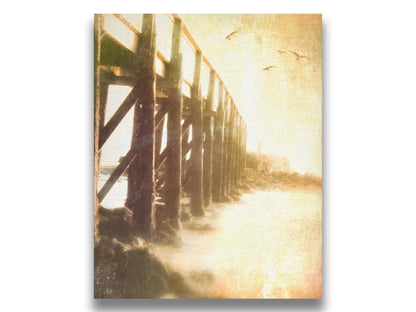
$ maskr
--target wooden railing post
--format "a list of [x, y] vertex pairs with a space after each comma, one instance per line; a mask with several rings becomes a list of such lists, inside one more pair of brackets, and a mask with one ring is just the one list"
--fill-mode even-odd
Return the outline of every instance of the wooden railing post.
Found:
[[192, 122], [192, 139], [191, 162], [191, 193], [190, 195], [191, 211], [194, 216], [200, 216], [204, 215], [203, 202], [203, 146], [203, 134], [202, 121], [203, 117], [202, 112], [202, 104], [201, 93], [200, 78], [202, 58], [202, 54], [201, 51], [196, 51], [195, 58], [195, 62], [193, 82], [191, 93], [191, 98], [192, 102], [191, 106]]
[[140, 85], [139, 90], [140, 101], [137, 102], [134, 107], [134, 116], [131, 148], [137, 155], [130, 165], [128, 171], [128, 192], [126, 204], [133, 212], [133, 216], [138, 232], [146, 239], [150, 239], [155, 227], [154, 212], [154, 187], [154, 147], [155, 149], [154, 109], [156, 101], [155, 96], [155, 44], [156, 38], [155, 19], [153, 14], [143, 14], [142, 35], [138, 44], [136, 54], [139, 66], [137, 84]]
[[212, 115], [213, 107], [213, 103], [215, 84], [215, 78], [216, 74], [214, 70], [211, 70], [210, 72], [208, 92], [204, 116], [203, 118], [205, 139], [204, 143], [203, 164], [203, 180], [204, 188], [203, 186], [204, 206], [209, 207], [211, 203], [212, 195], [211, 189], [212, 173], [212, 161], [213, 133]]
[[169, 80], [170, 78], [167, 130], [167, 157], [166, 190], [166, 215], [171, 226], [176, 230], [180, 229], [180, 224], [179, 220], [180, 214], [181, 169], [181, 158], [182, 154], [181, 147], [181, 137], [182, 133], [181, 129], [182, 111], [182, 56], [180, 53], [180, 46], [182, 27], [182, 20], [175, 17], [172, 36], [171, 57], [169, 67]]
[[222, 194], [221, 192], [222, 188], [222, 177], [223, 155], [223, 137], [224, 121], [223, 98], [223, 82], [219, 82], [218, 99], [218, 105], [214, 121], [214, 141], [213, 145], [216, 147], [213, 150], [212, 173], [212, 194], [213, 200], [217, 202], [221, 200]]

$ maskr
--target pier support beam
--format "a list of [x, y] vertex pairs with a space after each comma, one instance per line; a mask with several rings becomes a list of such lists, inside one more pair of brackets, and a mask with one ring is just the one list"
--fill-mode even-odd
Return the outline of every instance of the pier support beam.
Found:
[[134, 113], [133, 130], [131, 148], [137, 155], [129, 167], [128, 172], [128, 192], [126, 206], [133, 211], [133, 218], [137, 227], [138, 233], [142, 235], [145, 239], [150, 239], [155, 227], [154, 212], [154, 163], [155, 159], [154, 154], [155, 149], [154, 110], [156, 100], [155, 97], [155, 60], [156, 38], [155, 19], [153, 14], [143, 14], [142, 35], [138, 44], [136, 54], [139, 66], [137, 84], [140, 85], [139, 99], [134, 107]]
[[236, 168], [236, 183], [235, 181], [237, 188], [239, 185], [240, 178], [241, 160], [241, 117], [239, 114], [237, 120], [238, 128], [236, 142], [236, 151], [237, 155]]
[[231, 193], [234, 189], [235, 185], [235, 172], [236, 152], [235, 148], [236, 126], [236, 107], [233, 101], [232, 106], [232, 117], [230, 122], [231, 134], [230, 149], [230, 153], [232, 156], [230, 160], [230, 184], [229, 188]]
[[240, 156], [241, 152], [240, 143], [240, 131], [241, 133], [240, 124], [241, 126], [240, 117], [239, 113], [236, 117], [236, 124], [235, 143], [235, 169], [234, 182], [234, 188], [238, 188], [238, 183], [240, 176]]
[[228, 195], [227, 183], [229, 178], [228, 173], [228, 163], [230, 155], [229, 154], [228, 144], [229, 138], [229, 125], [230, 105], [230, 101], [228, 91], [225, 95], [224, 106], [224, 137], [223, 141], [222, 166], [222, 178], [221, 193], [221, 197], [224, 198]]
[[214, 124], [214, 139], [213, 146], [216, 146], [213, 150], [212, 173], [212, 195], [213, 201], [217, 202], [221, 200], [222, 194], [221, 192], [222, 188], [222, 178], [223, 156], [223, 141], [224, 121], [223, 98], [223, 82], [219, 82], [218, 99], [218, 105], [215, 117]]
[[201, 51], [197, 51], [195, 55], [195, 62], [193, 82], [191, 93], [191, 97], [192, 131], [192, 139], [191, 162], [191, 191], [190, 195], [191, 211], [194, 216], [204, 216], [203, 201], [203, 148], [202, 107], [201, 89], [200, 82], [200, 77], [202, 57]]
[[245, 123], [244, 138], [244, 145], [243, 149], [244, 153], [243, 164], [243, 170], [247, 169], [246, 168], [246, 164], [247, 150], [247, 126]]
[[203, 116], [204, 130], [204, 135], [205, 139], [204, 142], [203, 165], [203, 188], [204, 206], [209, 207], [211, 203], [212, 195], [211, 189], [212, 175], [212, 166], [213, 130], [212, 116], [213, 106], [213, 101], [215, 86], [215, 78], [216, 74], [214, 70], [211, 70], [210, 73], [208, 91], [204, 117]]
[[181, 177], [182, 181], [182, 185], [184, 188], [186, 180], [185, 182], [186, 174], [185, 176], [186, 160], [186, 156], [189, 150], [188, 147], [189, 135], [190, 131], [190, 127], [188, 125], [188, 127], [185, 131], [183, 127], [182, 130], [183, 131], [182, 138], [182, 165], [181, 163], [182, 175]]
[[243, 142], [244, 136], [243, 138], [244, 125], [244, 121], [242, 117], [240, 115], [240, 121], [239, 140], [239, 168], [238, 181], [240, 185], [243, 171], [243, 159], [244, 155], [243, 146]]
[[[136, 39], [133, 52], [119, 44], [117, 40], [103, 33], [101, 22], [104, 16], [96, 15], [95, 19], [94, 102], [95, 165], [94, 186], [96, 192], [99, 174], [100, 150], [131, 108], [134, 107], [134, 117], [131, 147], [99, 192], [95, 194], [95, 210], [123, 173], [128, 171], [128, 191], [125, 205], [132, 210], [138, 232], [145, 238], [151, 238], [155, 225], [155, 187], [158, 192], [157, 221], [168, 222], [173, 229], [180, 230], [181, 201], [182, 185], [191, 198], [191, 213], [196, 216], [204, 216], [204, 207], [208, 207], [212, 200], [220, 201], [226, 198], [238, 184], [245, 166], [245, 155], [247, 132], [246, 126], [222, 81], [206, 58], [202, 56], [201, 50], [176, 14], [170, 15], [174, 19], [172, 37], [171, 56], [169, 62], [156, 47], [155, 15], [144, 13], [141, 32], [130, 26]], [[190, 101], [182, 93], [182, 57], [180, 46], [182, 37], [188, 40], [195, 52], [195, 68]], [[105, 125], [105, 118], [108, 87], [113, 84], [132, 86], [132, 90]], [[203, 62], [209, 69], [210, 73], [207, 100], [204, 108], [201, 91], [201, 68]], [[167, 75], [158, 76], [155, 71], [156, 55], [162, 62]], [[182, 106], [185, 98], [187, 107], [191, 105], [191, 114], [182, 121]], [[216, 79], [219, 79], [218, 102], [217, 112], [213, 112]], [[164, 140], [164, 124], [167, 128], [167, 147], [161, 151]], [[120, 15], [114, 16], [127, 26], [131, 24]], [[160, 108], [155, 115], [156, 97]], [[191, 150], [191, 159], [185, 160], [187, 152]], [[192, 125], [192, 139], [188, 144], [188, 139], [191, 135], [190, 125]], [[188, 115], [187, 108], [184, 115]]]
[[182, 27], [182, 22], [180, 18], [175, 18], [173, 27], [171, 51], [171, 57], [169, 67], [169, 96], [168, 107], [167, 130], [167, 160], [166, 164], [167, 168], [166, 184], [166, 215], [171, 226], [176, 230], [180, 229], [180, 204], [181, 182], [181, 159], [182, 153], [181, 148], [182, 130], [181, 132], [182, 109], [182, 56], [180, 53], [180, 47]]
[[165, 121], [165, 116], [163, 116], [160, 121], [158, 126], [155, 123], [155, 164], [156, 168], [158, 167], [161, 161], [160, 157], [162, 141], [164, 125]]
[[227, 126], [227, 142], [226, 146], [227, 152], [226, 177], [226, 192], [228, 196], [231, 193], [232, 189], [232, 173], [234, 157], [233, 152], [233, 137], [234, 133], [233, 125], [235, 110], [234, 103], [230, 100], [229, 107], [229, 116]]
[[94, 87], [95, 91], [94, 98], [94, 232], [95, 242], [97, 239], [97, 231], [98, 211], [99, 203], [97, 195], [97, 191], [99, 175], [99, 139], [100, 131], [99, 133], [101, 123], [100, 118], [100, 113], [101, 107], [100, 103], [101, 99], [100, 92], [100, 79], [99, 74], [100, 52], [101, 22], [102, 16], [97, 13], [94, 17], [94, 31], [95, 29], [94, 38]]

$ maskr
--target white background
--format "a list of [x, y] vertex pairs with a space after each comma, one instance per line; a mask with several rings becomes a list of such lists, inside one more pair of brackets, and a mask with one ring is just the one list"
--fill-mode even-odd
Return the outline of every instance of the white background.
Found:
[[[414, 298], [416, 290], [415, 214], [416, 176], [416, 78], [416, 21], [411, 1], [249, 1], [233, 4], [229, 1], [195, 1], [191, 5], [174, 1], [97, 1], [71, 2], [36, 0], [2, 2], [0, 21], [0, 80], [1, 195], [0, 236], [1, 240], [0, 271], [0, 306], [2, 311], [169, 310], [250, 310], [409, 311], [415, 308]], [[238, 301], [209, 302], [205, 301], [163, 301], [128, 301], [106, 304], [93, 302], [92, 253], [93, 101], [93, 13], [129, 13], [189, 13], [323, 13], [324, 114], [324, 298], [321, 302], [280, 300], [256, 302]]]

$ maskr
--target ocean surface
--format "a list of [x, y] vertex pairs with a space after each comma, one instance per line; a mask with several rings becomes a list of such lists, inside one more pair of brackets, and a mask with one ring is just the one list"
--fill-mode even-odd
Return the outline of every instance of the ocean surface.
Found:
[[[173, 268], [194, 281], [194, 286], [209, 297], [224, 298], [320, 298], [322, 294], [322, 201], [321, 191], [291, 191], [272, 190], [268, 191], [255, 191], [243, 195], [239, 202], [216, 204], [206, 211], [206, 217], [195, 218], [190, 222], [183, 222], [181, 234], [182, 243], [181, 247], [163, 246], [154, 245], [153, 252]], [[103, 206], [109, 208], [122, 206], [126, 195], [127, 179], [123, 176], [103, 201]], [[103, 174], [98, 187], [102, 186], [108, 176]]]

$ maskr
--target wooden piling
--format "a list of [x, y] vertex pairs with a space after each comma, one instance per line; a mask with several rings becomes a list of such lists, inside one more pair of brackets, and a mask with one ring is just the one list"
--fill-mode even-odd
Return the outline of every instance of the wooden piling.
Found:
[[[184, 182], [185, 176], [186, 158], [186, 154], [189, 152], [188, 145], [190, 129], [190, 127], [187, 127], [185, 131], [183, 127], [182, 129], [183, 133], [182, 138], [182, 161], [181, 168], [182, 172], [181, 176], [182, 182], [182, 186], [184, 185], [185, 181]], [[184, 127], [184, 125], [181, 126]]]
[[171, 226], [176, 230], [180, 229], [180, 203], [181, 181], [181, 158], [182, 154], [181, 147], [182, 132], [181, 131], [182, 109], [182, 56], [180, 53], [180, 46], [182, 27], [182, 21], [178, 18], [174, 18], [174, 23], [173, 27], [171, 51], [171, 57], [169, 67], [169, 102], [167, 126], [167, 165], [166, 188], [166, 216]]
[[161, 161], [160, 157], [162, 141], [163, 136], [163, 132], [165, 120], [165, 116], [163, 116], [160, 121], [158, 127], [155, 127], [155, 167], [157, 168], [159, 165]]
[[239, 177], [240, 163], [240, 152], [241, 154], [240, 145], [240, 120], [240, 116], [239, 113], [236, 117], [236, 127], [235, 146], [235, 168], [234, 187], [237, 188], [238, 186]]
[[223, 155], [223, 166], [222, 171], [223, 175], [222, 180], [223, 180], [222, 191], [222, 196], [223, 198], [228, 195], [229, 191], [228, 187], [229, 175], [228, 167], [230, 154], [229, 156], [229, 141], [230, 129], [229, 125], [230, 115], [230, 98], [228, 92], [227, 92], [225, 96], [224, 107], [224, 132]]
[[134, 114], [133, 129], [131, 147], [137, 154], [136, 158], [132, 162], [129, 167], [128, 176], [128, 194], [126, 204], [133, 212], [133, 218], [137, 227], [137, 231], [146, 239], [150, 239], [155, 227], [154, 212], [154, 155], [155, 143], [154, 139], [155, 135], [154, 124], [154, 109], [156, 101], [155, 94], [155, 40], [156, 38], [155, 19], [153, 14], [143, 14], [142, 32], [136, 53], [139, 65], [137, 85], [140, 85], [140, 100], [134, 105]]
[[233, 125], [234, 132], [233, 133], [233, 147], [232, 145], [233, 151], [233, 166], [232, 171], [233, 169], [232, 182], [232, 188], [234, 189], [236, 188], [237, 172], [237, 167], [238, 155], [237, 148], [238, 128], [238, 112], [236, 106], [235, 107], [235, 113]]
[[226, 176], [227, 174], [226, 190], [227, 194], [230, 194], [232, 190], [232, 172], [234, 157], [233, 152], [233, 148], [234, 122], [235, 110], [234, 103], [231, 101], [230, 103], [229, 116], [227, 128], [227, 137], [228, 135], [227, 142], [227, 159]]
[[244, 131], [244, 121], [242, 117], [240, 117], [240, 138], [239, 145], [240, 153], [239, 172], [239, 183], [240, 183], [242, 179], [243, 170], [243, 161], [244, 153], [243, 149]]
[[203, 164], [203, 186], [204, 206], [209, 207], [211, 203], [212, 195], [211, 187], [212, 175], [212, 165], [213, 131], [212, 113], [213, 109], [213, 102], [215, 87], [215, 79], [216, 75], [215, 71], [211, 68], [210, 73], [208, 91], [206, 106], [204, 110], [204, 115], [203, 120], [204, 126], [204, 135], [205, 139], [204, 141]]
[[218, 105], [214, 121], [214, 139], [213, 146], [216, 146], [213, 150], [212, 173], [212, 195], [213, 201], [217, 202], [221, 200], [222, 179], [223, 147], [224, 109], [223, 111], [223, 82], [219, 82], [218, 99]]
[[241, 117], [239, 113], [237, 120], [237, 127], [236, 146], [237, 159], [236, 162], [236, 187], [240, 186], [239, 185], [240, 176], [241, 158]]
[[246, 149], [246, 125], [244, 121], [243, 122], [243, 132], [242, 149], [242, 174], [244, 174], [245, 169]]
[[202, 56], [201, 51], [196, 51], [195, 58], [195, 62], [193, 82], [191, 94], [192, 135], [191, 166], [191, 191], [190, 195], [191, 211], [194, 216], [200, 216], [204, 215], [203, 202], [203, 148], [202, 105], [200, 79]]
[[236, 112], [234, 102], [232, 102], [232, 117], [230, 121], [230, 127], [231, 131], [230, 136], [230, 156], [231, 154], [230, 161], [230, 177], [229, 184], [230, 194], [234, 189], [234, 179], [235, 171], [234, 173], [235, 161], [235, 131], [236, 133], [235, 124], [235, 120]]
[[239, 184], [240, 184], [242, 180], [243, 168], [243, 159], [244, 155], [243, 146], [243, 141], [244, 137], [243, 135], [244, 125], [244, 121], [242, 117], [240, 117], [240, 153], [239, 172]]
[[246, 127], [245, 122], [243, 119], [243, 123], [242, 140], [242, 168], [241, 166], [242, 176], [243, 176], [245, 169], [245, 165], [246, 149]]
[[100, 117], [100, 80], [99, 73], [100, 51], [100, 44], [101, 30], [102, 16], [95, 13], [94, 20], [94, 90], [95, 88], [94, 97], [94, 237], [94, 241], [97, 242], [97, 229], [98, 213], [99, 201], [97, 195], [97, 191], [99, 175], [99, 143]]
[[[155, 41], [156, 35], [154, 14], [144, 14], [141, 33], [130, 27], [136, 39], [135, 51], [131, 51], [119, 44], [108, 35], [102, 34], [101, 15], [95, 16], [94, 107], [94, 165], [94, 185], [95, 189], [94, 206], [95, 212], [99, 204], [123, 173], [128, 170], [128, 190], [126, 206], [132, 209], [137, 228], [144, 238], [151, 237], [154, 227], [155, 178], [157, 181], [157, 188], [161, 198], [158, 213], [161, 221], [166, 220], [177, 231], [180, 227], [180, 199], [182, 188], [190, 192], [192, 213], [196, 216], [203, 216], [205, 207], [209, 206], [212, 200], [219, 201], [227, 197], [238, 185], [245, 168], [247, 135], [247, 127], [238, 110], [222, 81], [177, 15], [171, 15], [174, 20], [170, 62], [167, 61], [160, 51], [156, 52]], [[100, 151], [102, 147], [132, 107], [134, 107], [134, 117], [131, 147], [97, 195], [97, 185], [99, 174]], [[196, 52], [194, 78], [191, 88], [191, 99], [186, 98], [186, 107], [191, 107], [191, 112], [182, 124], [182, 57], [180, 47], [182, 32]], [[104, 123], [108, 90], [109, 84], [127, 85], [134, 87], [106, 124]], [[203, 113], [200, 77], [202, 61], [209, 68], [210, 74], [207, 99]], [[155, 74], [155, 61], [156, 55], [165, 64], [166, 74], [162, 77]], [[213, 103], [216, 78], [219, 82], [217, 111], [213, 113]], [[163, 128], [165, 121], [167, 125], [167, 147], [161, 152]], [[161, 106], [155, 116], [156, 89], [158, 93], [157, 101]], [[192, 141], [188, 143], [190, 127], [192, 123]], [[120, 67], [121, 76], [112, 71], [116, 67]], [[191, 159], [185, 160], [186, 154], [191, 149]]]

